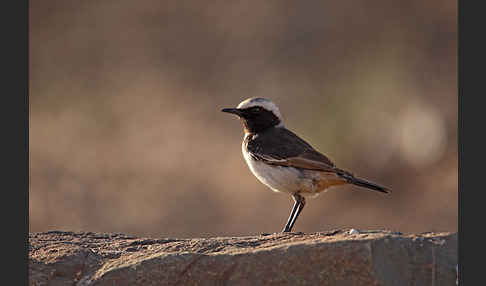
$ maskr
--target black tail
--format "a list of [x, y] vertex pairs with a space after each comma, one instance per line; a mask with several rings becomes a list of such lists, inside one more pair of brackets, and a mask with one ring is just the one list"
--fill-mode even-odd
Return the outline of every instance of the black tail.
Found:
[[355, 178], [349, 183], [351, 183], [358, 186], [366, 188], [384, 193], [391, 193], [391, 190], [387, 188], [370, 182], [362, 179], [356, 178]]
[[338, 169], [337, 172], [338, 175], [343, 178], [351, 184], [362, 187], [372, 190], [377, 191], [388, 194], [391, 193], [391, 190], [387, 188], [368, 181], [356, 177], [350, 173], [346, 171]]

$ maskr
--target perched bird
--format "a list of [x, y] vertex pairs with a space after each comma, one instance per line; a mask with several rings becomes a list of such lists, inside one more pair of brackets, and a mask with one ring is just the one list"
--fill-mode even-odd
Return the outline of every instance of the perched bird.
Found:
[[244, 129], [244, 138], [242, 144], [242, 153], [252, 173], [265, 185], [274, 191], [287, 193], [291, 195], [295, 202], [287, 222], [282, 232], [290, 232], [306, 203], [305, 197], [314, 197], [331, 187], [342, 185], [351, 184], [383, 193], [390, 193], [390, 189], [357, 177], [347, 171], [337, 168], [329, 158], [317, 151], [309, 144], [284, 126], [281, 114], [277, 106], [267, 98], [250, 98], [243, 101], [235, 108], [226, 108], [221, 111], [234, 114], [241, 119]]

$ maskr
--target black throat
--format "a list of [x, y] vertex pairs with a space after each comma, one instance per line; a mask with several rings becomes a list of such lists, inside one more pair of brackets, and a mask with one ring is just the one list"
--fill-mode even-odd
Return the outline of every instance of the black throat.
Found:
[[264, 110], [256, 114], [251, 112], [245, 112], [241, 119], [244, 126], [245, 132], [249, 133], [253, 133], [253, 134], [262, 132], [268, 129], [276, 126], [280, 123], [280, 119], [272, 112], [267, 110]]

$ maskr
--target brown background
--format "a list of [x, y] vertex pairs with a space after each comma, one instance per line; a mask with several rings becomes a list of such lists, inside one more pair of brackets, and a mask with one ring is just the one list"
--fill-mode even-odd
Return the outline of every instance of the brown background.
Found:
[[273, 1], [43, 1], [30, 1], [30, 231], [43, 231], [56, 229], [130, 233], [135, 235], [194, 237], [252, 234], [281, 231], [293, 203], [289, 196], [271, 192], [250, 173], [241, 154], [241, 123], [232, 116], [220, 112], [221, 108], [234, 106], [247, 97], [268, 97], [279, 105], [287, 126], [328, 156], [340, 167], [394, 189], [390, 197], [352, 187], [335, 188], [308, 202], [295, 227], [295, 231], [313, 232], [342, 227], [369, 229], [383, 228], [405, 232], [457, 231], [457, 164], [457, 1], [451, 1]]

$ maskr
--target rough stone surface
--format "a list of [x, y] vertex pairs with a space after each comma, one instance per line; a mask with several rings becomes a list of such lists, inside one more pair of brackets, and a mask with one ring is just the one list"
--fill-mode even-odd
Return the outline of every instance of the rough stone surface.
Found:
[[29, 273], [30, 285], [456, 285], [457, 245], [457, 233], [430, 233], [407, 235], [385, 231], [362, 231], [350, 233], [348, 229], [308, 234], [295, 233], [285, 234], [280, 233], [255, 236], [182, 239], [164, 238], [139, 238], [121, 234], [83, 232], [79, 233], [55, 231], [29, 234]]

